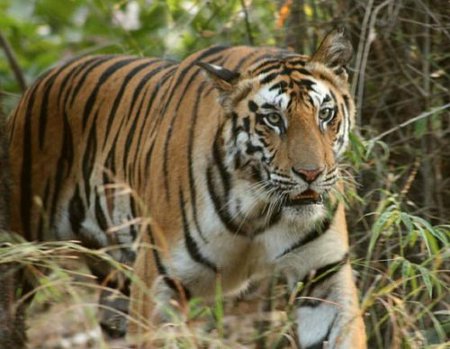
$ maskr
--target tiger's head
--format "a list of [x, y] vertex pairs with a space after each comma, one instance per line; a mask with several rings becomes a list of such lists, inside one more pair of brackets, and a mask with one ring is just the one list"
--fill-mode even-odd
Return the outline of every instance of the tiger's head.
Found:
[[287, 211], [296, 214], [300, 212], [316, 212], [322, 205], [323, 199], [333, 189], [339, 178], [339, 168], [337, 162], [347, 146], [349, 133], [353, 123], [355, 106], [350, 95], [345, 68], [352, 56], [352, 47], [341, 31], [333, 31], [325, 38], [316, 52], [310, 57], [284, 52], [277, 56], [258, 63], [245, 72], [234, 72], [221, 67], [204, 63], [199, 63], [208, 73], [219, 91], [220, 101], [226, 119], [223, 129], [223, 141], [227, 168], [231, 168], [242, 179], [254, 184], [255, 191], [262, 192], [268, 202], [276, 200], [278, 205]]

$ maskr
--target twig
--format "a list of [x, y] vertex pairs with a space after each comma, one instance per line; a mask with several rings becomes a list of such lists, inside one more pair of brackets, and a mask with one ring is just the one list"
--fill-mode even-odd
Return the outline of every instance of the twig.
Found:
[[250, 45], [254, 46], [254, 41], [248, 14], [247, 8], [245, 2], [245, 0], [240, 0], [243, 12], [244, 12], [244, 15], [246, 28], [248, 40]]
[[24, 76], [13, 51], [7, 40], [1, 32], [0, 33], [0, 45], [3, 49], [5, 53], [6, 57], [11, 68], [12, 69], [16, 79], [22, 92], [26, 90], [26, 84]]
[[[426, 211], [427, 215], [434, 211], [436, 204], [436, 196], [438, 196], [441, 191], [435, 191], [438, 176], [434, 177], [435, 171], [434, 166], [437, 159], [426, 156], [423, 159], [421, 169], [422, 178], [424, 207], [426, 207]], [[431, 85], [430, 80], [430, 50], [431, 46], [430, 37], [430, 29], [427, 25], [423, 30], [422, 57], [426, 58], [422, 60], [423, 84], [422, 88], [425, 94], [424, 99], [425, 108], [428, 109], [430, 106], [431, 99], [429, 98]], [[434, 147], [434, 141], [433, 136], [423, 136], [420, 141], [423, 154], [429, 154]], [[426, 119], [426, 130], [431, 133], [433, 129], [430, 119]], [[426, 12], [424, 20], [426, 24], [430, 24], [430, 17], [428, 12]]]
[[411, 188], [412, 184], [414, 181], [417, 175], [421, 162], [419, 157], [417, 157], [407, 178], [403, 187], [400, 191], [400, 199], [402, 199], [407, 195]]
[[434, 108], [427, 112], [425, 112], [400, 124], [395, 127], [388, 130], [371, 139], [371, 141], [377, 141], [394, 132], [410, 124], [434, 114], [439, 112], [448, 108], [450, 108], [450, 103], [448, 103], [444, 105], [439, 107]]
[[361, 60], [358, 73], [359, 74], [358, 79], [356, 95], [357, 105], [357, 113], [358, 121], [360, 122], [361, 113], [362, 105], [363, 105], [364, 87], [365, 75], [368, 58], [372, 42], [375, 40], [376, 31], [375, 30], [375, 26], [378, 14], [383, 8], [389, 4], [393, 0], [385, 0], [384, 2], [375, 7], [375, 8], [371, 14], [368, 29], [366, 41], [362, 53]]
[[[442, 23], [433, 11], [430, 11], [429, 7], [422, 1], [419, 0], [419, 2], [427, 13], [429, 17], [431, 17], [435, 22], [438, 26], [439, 28], [442, 32], [447, 38], [448, 39], [450, 39], [450, 34], [448, 30], [446, 30], [446, 24]], [[428, 23], [427, 23], [428, 25], [430, 24]]]
[[[369, 0], [368, 4], [366, 4], [365, 14], [361, 28], [360, 37], [357, 51], [357, 55], [355, 60], [356, 64], [355, 68], [355, 72], [353, 76], [352, 89], [351, 93], [354, 98], [356, 96], [356, 92], [357, 84], [359, 80], [359, 73], [361, 65], [364, 48], [364, 41], [368, 39], [366, 39], [366, 32], [374, 0]], [[360, 119], [357, 124], [360, 125]], [[361, 117], [357, 116], [358, 120]]]

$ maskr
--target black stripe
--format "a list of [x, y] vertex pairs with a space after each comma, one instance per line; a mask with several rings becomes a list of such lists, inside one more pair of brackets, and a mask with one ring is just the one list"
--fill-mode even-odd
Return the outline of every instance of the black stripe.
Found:
[[[270, 91], [278, 89], [280, 93], [285, 93], [288, 87], [288, 83], [285, 81], [281, 81], [277, 83], [270, 87], [269, 91]], [[272, 108], [274, 107], [270, 104], [268, 104], [268, 108]], [[264, 108], [264, 105], [263, 106]]]
[[39, 137], [39, 147], [42, 151], [42, 149], [44, 142], [46, 127], [47, 126], [48, 110], [49, 99], [50, 91], [56, 79], [59, 75], [63, 69], [60, 69], [48, 79], [45, 84], [44, 90], [42, 93], [42, 98], [40, 111], [39, 116], [39, 129], [38, 133]]
[[[182, 92], [178, 97], [178, 102], [176, 106], [171, 119], [169, 125], [164, 143], [163, 154], [163, 173], [165, 189], [166, 199], [168, 202], [170, 199], [169, 175], [168, 173], [169, 143], [172, 136], [172, 132], [174, 128], [175, 121], [178, 114], [179, 109], [184, 99], [185, 94], [187, 93], [192, 83], [199, 74], [202, 71], [198, 68], [194, 70], [194, 71], [189, 79], [185, 84]], [[183, 79], [187, 74], [194, 67], [194, 63], [192, 63], [182, 71], [178, 77], [177, 82], [174, 86], [162, 112], [161, 113], [165, 115], [166, 109], [169, 105], [171, 99], [179, 89], [177, 88]], [[215, 63], [223, 60], [222, 56], [217, 58], [207, 62], [210, 63]], [[196, 60], [198, 61], [211, 55], [212, 54], [203, 54]]]
[[[276, 59], [267, 59], [261, 58], [265, 60], [262, 61], [262, 63], [253, 69], [252, 74], [256, 74], [257, 75], [265, 73], [273, 69], [276, 69], [273, 67], [280, 68], [281, 66], [280, 61]], [[262, 59], [258, 57], [258, 61], [260, 59]]]
[[[168, 96], [163, 108], [162, 107], [161, 115], [165, 115], [166, 110], [171, 103], [172, 99], [180, 86], [182, 81], [188, 72], [195, 66], [197, 61], [201, 61], [209, 56], [228, 49], [228, 47], [222, 46], [214, 46], [202, 52], [199, 56], [194, 59], [196, 60], [192, 62], [186, 67], [180, 71], [175, 82], [171, 86], [171, 90]], [[195, 71], [196, 75], [201, 69], [197, 67]]]
[[69, 202], [69, 208], [68, 206], [69, 214], [69, 219], [73, 233], [79, 235], [80, 233], [81, 225], [85, 218], [85, 209], [80, 194], [79, 186], [77, 185], [74, 193], [72, 197]]
[[253, 58], [253, 57], [259, 53], [259, 52], [256, 48], [254, 51], [249, 54], [244, 56], [239, 60], [237, 64], [233, 69], [233, 71], [238, 72], [239, 72], [240, 68], [249, 60]]
[[107, 219], [105, 214], [101, 206], [100, 199], [100, 197], [98, 189], [96, 190], [95, 201], [95, 208], [94, 208], [96, 220], [101, 230], [102, 229], [104, 233], [107, 233], [108, 225]]
[[296, 242], [292, 246], [288, 248], [276, 257], [277, 259], [282, 257], [296, 250], [320, 237], [322, 235], [329, 229], [333, 221], [336, 214], [339, 203], [336, 203], [331, 210], [328, 217], [324, 220], [318, 228], [313, 230], [304, 236], [303, 236]]
[[314, 274], [310, 274], [306, 276], [302, 282], [307, 287], [301, 292], [304, 297], [305, 296], [309, 297], [314, 294], [316, 289], [321, 286], [324, 282], [328, 280], [339, 272], [342, 268], [348, 261], [349, 257], [348, 252], [344, 254], [342, 259], [336, 262], [330, 263], [318, 269], [316, 269]]
[[343, 95], [343, 97], [346, 109], [349, 114], [350, 111], [350, 97], [347, 95]]
[[190, 232], [190, 228], [187, 220], [185, 208], [185, 204], [182, 190], [180, 187], [179, 194], [179, 202], [180, 208], [182, 215], [182, 221], [184, 233], [184, 238], [186, 247], [192, 259], [198, 263], [203, 265], [207, 267], [217, 274], [217, 270], [218, 272], [216, 265], [201, 254], [199, 247]]
[[34, 238], [31, 234], [31, 209], [33, 205], [32, 199], [34, 195], [32, 187], [32, 131], [33, 109], [35, 101], [35, 94], [42, 84], [42, 80], [38, 83], [37, 83], [29, 93], [27, 97], [28, 103], [27, 109], [25, 115], [23, 137], [23, 148], [22, 171], [20, 176], [21, 194], [21, 206], [20, 204], [21, 219], [24, 229], [24, 237], [28, 240], [32, 241]]
[[197, 89], [196, 94], [196, 99], [193, 110], [192, 117], [190, 124], [189, 134], [188, 153], [188, 176], [190, 193], [190, 197], [191, 205], [193, 212], [194, 223], [199, 234], [203, 241], [207, 242], [201, 230], [197, 215], [196, 188], [194, 178], [194, 161], [193, 157], [194, 149], [194, 143], [195, 131], [197, 123], [199, 107], [203, 92], [206, 85], [206, 81], [203, 81]]
[[[117, 110], [121, 102], [123, 96], [126, 90], [128, 84], [133, 77], [137, 75], [140, 71], [149, 66], [149, 62], [145, 62], [135, 67], [130, 71], [126, 74], [122, 81], [122, 83], [118, 92], [114, 99], [113, 105], [108, 116], [106, 126], [106, 131], [103, 146], [104, 149], [108, 142], [111, 129]], [[121, 127], [117, 128], [117, 133], [121, 134]], [[123, 116], [121, 124], [123, 124], [124, 118]], [[127, 108], [130, 113], [131, 108]]]
[[[79, 59], [75, 59], [71, 64], [66, 64], [65, 67], [66, 72], [64, 77], [59, 86], [58, 102], [57, 103], [58, 107], [62, 107], [63, 95], [65, 100], [69, 98], [69, 93], [65, 94], [66, 87], [69, 86], [69, 91], [73, 88], [72, 82], [73, 78], [78, 76], [80, 72], [91, 64], [97, 62], [103, 58], [104, 60], [104, 56], [95, 56], [86, 60], [82, 63], [79, 62]], [[73, 68], [69, 67], [74, 63], [75, 63]], [[71, 84], [68, 83], [71, 82]]]
[[[123, 167], [126, 168], [126, 163], [130, 157], [129, 151], [131, 147], [133, 139], [136, 139], [135, 135], [135, 131], [140, 120], [142, 120], [142, 125], [145, 125], [147, 113], [142, 116], [141, 112], [145, 102], [147, 102], [146, 97], [145, 99], [146, 94], [149, 90], [147, 89], [142, 96], [142, 98], [134, 117], [132, 124], [127, 136], [125, 146], [126, 151], [124, 152], [123, 159]], [[129, 110], [131, 115], [134, 107], [139, 95], [142, 91], [144, 87], [149, 81], [149, 80], [159, 72], [164, 69], [174, 65], [176, 63], [156, 60], [148, 64], [148, 68], [155, 63], [161, 63], [161, 65], [145, 74], [141, 78], [138, 85], [134, 89], [134, 91]], [[142, 135], [143, 135], [144, 127], [141, 127], [137, 141], [137, 148], [139, 148]], [[140, 152], [136, 150], [134, 157], [134, 162], [131, 163], [137, 163], [137, 158]], [[147, 104], [147, 109], [149, 109], [152, 104]], [[154, 89], [154, 91], [158, 89]]]
[[320, 340], [320, 341], [313, 344], [304, 348], [302, 346], [302, 349], [323, 349], [323, 340]]
[[[118, 127], [117, 126], [117, 131], [112, 142], [108, 142], [113, 144], [113, 147], [109, 151], [107, 157], [107, 164], [112, 160], [111, 164], [114, 166], [110, 168], [114, 174], [115, 172], [115, 145], [119, 137], [122, 133], [122, 127], [125, 123], [126, 117], [120, 118], [120, 123]], [[123, 169], [126, 175], [127, 173], [127, 168], [125, 162], [128, 155], [128, 149], [127, 147], [122, 160]], [[133, 127], [127, 135], [127, 141], [131, 142], [132, 137], [129, 140], [128, 137], [133, 135]], [[109, 140], [108, 135], [109, 131], [107, 131], [105, 139], [104, 146], [106, 146], [107, 141]], [[109, 117], [110, 118], [108, 122], [112, 122], [113, 113], [111, 113]], [[144, 128], [142, 126], [141, 131], [140, 136], [141, 138]], [[140, 68], [143, 66], [141, 65], [135, 68]], [[144, 65], [148, 66], [148, 63], [144, 64]], [[144, 100], [142, 98], [141, 105]], [[149, 118], [145, 118], [144, 122]], [[128, 74], [132, 76], [134, 74]], [[140, 154], [137, 151], [136, 154]], [[117, 111], [114, 111], [114, 115], [115, 113]], [[141, 143], [138, 143], [138, 147], [139, 145]], [[142, 69], [138, 69], [138, 71], [140, 70]], [[140, 106], [139, 109], [140, 111]]]
[[107, 173], [107, 171], [104, 171], [104, 180], [103, 178], [104, 184], [106, 184], [111, 183], [111, 179], [109, 178], [109, 174], [110, 175], [114, 176], [116, 173], [116, 161], [115, 157], [116, 153], [116, 142], [114, 142], [106, 158], [105, 163], [105, 168], [109, 169], [111, 173]]
[[[280, 61], [276, 61], [273, 65], [261, 70], [262, 71], [258, 71], [258, 75], [261, 75], [271, 73], [268, 75], [279, 75], [282, 68], [282, 64]], [[272, 73], [269, 72], [275, 71], [274, 70], [276, 71]]]
[[60, 160], [65, 160], [67, 164], [66, 174], [68, 175], [70, 172], [73, 164], [74, 154], [74, 148], [72, 131], [69, 122], [68, 117], [64, 110], [63, 119], [63, 142], [61, 155]]
[[[301, 56], [294, 55], [296, 56], [291, 56], [291, 60], [290, 58], [289, 63], [291, 65], [296, 65], [305, 66], [306, 62], [306, 61], [301, 58], [299, 57]], [[294, 57], [295, 59], [295, 60], [293, 59]]]
[[[138, 229], [136, 225], [135, 224], [131, 224], [130, 226], [129, 224], [129, 234], [131, 235], [132, 241], [135, 241], [138, 235]], [[131, 221], [135, 215], [131, 215], [133, 216], [128, 216], [128, 219]], [[125, 248], [122, 250], [129, 251], [131, 249]], [[134, 198], [130, 197], [130, 201], [133, 201], [133, 199]], [[133, 261], [135, 260], [135, 256], [133, 259], [128, 259]]]
[[162, 64], [165, 63], [165, 64], [153, 69], [145, 74], [141, 77], [139, 83], [134, 87], [134, 91], [133, 95], [131, 99], [131, 104], [129, 109], [131, 114], [139, 94], [140, 93], [142, 92], [143, 88], [151, 78], [152, 77], [156, 74], [163, 69], [173, 65], [175, 64], [173, 62], [169, 62], [163, 61], [159, 59], [155, 59], [147, 62], [147, 68], [148, 68], [158, 63]]
[[298, 80], [296, 79], [292, 81], [297, 84], [297, 85], [301, 87], [305, 87], [308, 91], [314, 90], [313, 87], [316, 83], [314, 81], [307, 79], [300, 79]]
[[[74, 155], [73, 142], [73, 138], [67, 114], [64, 108], [63, 115], [63, 129], [62, 140], [63, 142], [61, 151], [57, 162], [56, 171], [53, 182], [54, 183], [53, 194], [50, 206], [50, 226], [54, 226], [56, 208], [58, 199], [61, 192], [61, 188], [63, 184], [63, 176], [66, 180], [70, 173], [73, 163]], [[47, 199], [44, 203], [44, 207], [47, 207]]]
[[349, 258], [348, 253], [346, 253], [342, 259], [336, 262], [330, 263], [318, 269], [316, 269], [314, 278], [311, 282], [314, 286], [315, 287], [320, 283], [328, 279], [334, 275], [341, 270], [342, 267], [347, 263]]
[[82, 170], [83, 180], [85, 191], [85, 197], [87, 202], [87, 206], [89, 207], [90, 199], [90, 179], [92, 172], [94, 168], [96, 155], [97, 151], [97, 133], [96, 135], [97, 128], [95, 127], [96, 121], [98, 117], [99, 112], [98, 108], [93, 119], [93, 124], [89, 132], [87, 139], [87, 144], [84, 153], [82, 163]]
[[[76, 97], [77, 97], [80, 90], [84, 85], [84, 83], [90, 72], [103, 63], [107, 61], [111, 60], [115, 58], [115, 56], [105, 56], [103, 57], [102, 57], [97, 61], [93, 63], [90, 67], [86, 69], [73, 90], [70, 97], [69, 98], [69, 93], [68, 91], [67, 97], [67, 101], [70, 105], [70, 107], [72, 107]], [[71, 89], [73, 88], [72, 86]]]
[[148, 226], [148, 235], [150, 239], [151, 247], [155, 262], [157, 270], [160, 275], [167, 275], [167, 271], [165, 267], [162, 262], [158, 252], [153, 232], [150, 226]]
[[[196, 94], [196, 100], [195, 104], [189, 132], [188, 157], [189, 169], [189, 177], [191, 200], [191, 205], [193, 209], [194, 222], [199, 233], [203, 240], [207, 242], [202, 233], [198, 222], [197, 215], [196, 197], [194, 177], [193, 164], [193, 151], [194, 133], [198, 114], [198, 110], [200, 102], [202, 98], [202, 93], [206, 85], [206, 81], [203, 81], [197, 89]], [[191, 77], [189, 81], [186, 85], [184, 90], [180, 98], [176, 108], [175, 113], [177, 113], [181, 104], [182, 99], [188, 88], [191, 83], [199, 71], [196, 71]], [[223, 63], [225, 60], [225, 58], [219, 58], [210, 62], [214, 62], [218, 60]], [[242, 64], [246, 61], [242, 58], [238, 64]], [[168, 139], [167, 137], [165, 145], [165, 151], [168, 152], [166, 146]], [[167, 184], [167, 193], [168, 191], [168, 182]]]
[[168, 287], [176, 293], [180, 292], [179, 291], [179, 287], [181, 287], [185, 297], [188, 299], [191, 298], [191, 293], [188, 288], [184, 285], [178, 280], [175, 281], [173, 278], [169, 277], [166, 268], [162, 262], [157, 249], [153, 232], [150, 226], [148, 228], [148, 233], [150, 240], [152, 251], [158, 273], [162, 276], [164, 281]]
[[[178, 65], [168, 70], [159, 80], [156, 85], [157, 88], [154, 87], [152, 97], [150, 101], [153, 102], [153, 99], [157, 96], [160, 91], [162, 96], [158, 104], [158, 113], [156, 116], [154, 125], [150, 133], [151, 134], [158, 128], [162, 121], [165, 117], [164, 110], [165, 112], [165, 106], [161, 107], [163, 103], [165, 96], [167, 99], [167, 94], [173, 86], [172, 83], [173, 79], [170, 79], [176, 76], [175, 75], [178, 69]], [[167, 82], [169, 82], [167, 89], [165, 90], [162, 89]], [[145, 115], [148, 115], [150, 110], [150, 105], [146, 111]]]
[[148, 151], [145, 158], [145, 162], [146, 176], [147, 174], [148, 176], [151, 165], [152, 156], [155, 145], [155, 139], [152, 140], [150, 148]]
[[[214, 206], [217, 214], [226, 228], [234, 234], [248, 236], [247, 232], [243, 231], [242, 226], [235, 223], [228, 209], [228, 205], [231, 186], [231, 176], [223, 162], [220, 145], [220, 129], [216, 134], [213, 146], [213, 153], [214, 167], [208, 167], [206, 175], [207, 177], [207, 188]], [[216, 181], [220, 178], [222, 190], [222, 195], [218, 194], [219, 185]], [[215, 168], [219, 174], [218, 179], [214, 173]]]
[[[109, 277], [111, 275], [107, 274], [109, 275], [95, 275], [98, 279], [98, 283], [107, 287], [111, 289], [119, 290], [122, 294], [128, 297], [130, 296], [130, 293], [131, 279], [127, 278], [124, 279], [126, 280], [120, 280], [113, 279]], [[107, 281], [106, 284], [101, 281], [105, 279], [105, 277]]]
[[[141, 89], [142, 89], [147, 82], [156, 75], [160, 72], [166, 69], [171, 67], [172, 69], [168, 70], [164, 76], [159, 80], [157, 84], [154, 88], [153, 93], [150, 99], [146, 110], [145, 115], [148, 115], [149, 112], [156, 94], [160, 91], [164, 84], [167, 80], [177, 68], [177, 66], [172, 66], [174, 65], [171, 61], [169, 65], [169, 63], [160, 66], [145, 74], [136, 89], [135, 94]], [[134, 95], [133, 98], [134, 99], [138, 96]]]
[[[195, 58], [195, 61], [191, 63], [179, 73], [176, 81], [173, 86], [171, 93], [169, 95], [162, 112], [164, 114], [166, 109], [170, 104], [174, 96], [186, 74], [191, 70], [191, 68], [195, 66], [197, 61], [201, 61], [207, 57], [225, 50], [230, 48], [225, 46], [214, 46], [202, 52], [199, 56]], [[199, 72], [198, 68], [195, 72]]]
[[221, 199], [217, 192], [216, 183], [214, 183], [213, 174], [213, 170], [210, 166], [207, 170], [207, 187], [217, 215], [218, 215], [221, 221], [227, 229], [229, 231], [233, 233], [239, 233], [239, 225], [235, 224], [225, 204], [227, 201], [227, 199]]
[[261, 80], [261, 84], [265, 84], [270, 82], [280, 75], [280, 73], [278, 72], [273, 72], [275, 73], [271, 73], [266, 76]]
[[84, 132], [91, 112], [96, 103], [96, 98], [100, 89], [105, 82], [117, 71], [129, 64], [141, 58], [127, 58], [114, 63], [105, 70], [103, 72], [98, 79], [97, 83], [89, 96], [85, 105], [84, 110], [82, 114], [82, 126]]
[[[74, 88], [74, 84], [71, 84], [65, 97], [65, 107], [62, 108], [63, 114], [63, 122], [64, 126], [63, 133], [63, 143], [55, 175], [53, 195], [50, 212], [50, 225], [53, 226], [55, 218], [55, 214], [60, 192], [63, 182], [63, 177], [67, 178], [71, 171], [73, 165], [74, 153], [73, 146], [74, 148], [73, 138], [67, 113], [69, 98], [72, 104], [79, 91], [84, 84], [85, 79], [94, 68], [107, 61], [113, 58], [113, 56], [99, 56], [89, 60], [78, 66], [70, 72], [63, 82], [65, 84], [72, 73], [76, 76], [86, 68], [86, 69]], [[62, 95], [62, 91], [58, 98], [59, 99]], [[60, 99], [57, 104], [60, 105]], [[78, 58], [73, 61], [78, 61]], [[61, 87], [63, 90], [64, 86]]]
[[[148, 102], [146, 110], [142, 117], [145, 118], [138, 137], [136, 143], [138, 147], [141, 145], [142, 138], [145, 130], [147, 137], [153, 134], [159, 124], [160, 118], [154, 118], [156, 117], [151, 118], [149, 114], [154, 101], [159, 92], [162, 91], [162, 87], [168, 82], [173, 75], [177, 68], [176, 66], [170, 69], [161, 77], [156, 86], [153, 90], [152, 94]], [[149, 121], [153, 121], [154, 125], [153, 125], [152, 129], [147, 132], [146, 122], [151, 122]], [[155, 68], [153, 75], [151, 76], [155, 75], [166, 67]], [[135, 162], [139, 161], [138, 160], [138, 156], [141, 152], [136, 152], [135, 158]], [[149, 173], [151, 167], [146, 167], [146, 172]], [[153, 147], [154, 141], [151, 146]]]
[[231, 175], [226, 167], [223, 162], [221, 151], [220, 142], [220, 136], [221, 132], [219, 131], [215, 134], [215, 139], [213, 145], [213, 157], [215, 165], [219, 172], [222, 183], [224, 194], [227, 201], [229, 194], [231, 187]]
[[[307, 292], [310, 296], [307, 298], [300, 296], [298, 299], [297, 305], [300, 307], [316, 308], [320, 305], [325, 304], [324, 300], [328, 299], [331, 293], [331, 289], [328, 289], [325, 293], [320, 295], [320, 297], [318, 297], [314, 296], [314, 299], [311, 295], [311, 292]], [[308, 291], [308, 289], [304, 290]]]
[[170, 288], [175, 292], [178, 293], [180, 292], [179, 288], [181, 287], [185, 299], [188, 300], [192, 297], [192, 295], [188, 288], [178, 280], [176, 280], [166, 275], [164, 275], [163, 279], [166, 284]]
[[312, 75], [312, 73], [306, 69], [304, 68], [296, 68], [298, 69], [294, 69], [304, 75]]
[[[153, 102], [157, 94], [162, 91], [162, 89], [167, 82], [172, 80], [168, 79], [172, 77], [173, 77], [174, 72], [176, 72], [178, 68], [178, 65], [175, 66], [167, 67], [166, 66], [157, 68], [152, 72], [152, 76], [157, 74], [158, 73], [162, 70], [167, 69], [167, 71], [159, 80], [153, 90], [153, 92], [149, 100], [149, 103], [146, 110], [145, 115], [148, 115], [153, 104]], [[160, 112], [159, 118], [161, 118], [162, 112]], [[166, 92], [168, 91], [163, 91]]]
[[[125, 178], [130, 178], [126, 175], [128, 174], [127, 167], [127, 162], [130, 158], [130, 150], [132, 141], [135, 137], [135, 132], [139, 118], [145, 99], [144, 97], [143, 97], [138, 107], [138, 109], [133, 120], [130, 128], [127, 133], [124, 148], [122, 160], [122, 168], [127, 171], [125, 171]], [[133, 108], [130, 108], [130, 113], [132, 109]]]

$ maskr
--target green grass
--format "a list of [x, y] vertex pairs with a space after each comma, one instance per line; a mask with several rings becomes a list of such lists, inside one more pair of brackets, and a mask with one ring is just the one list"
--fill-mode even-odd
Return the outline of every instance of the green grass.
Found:
[[[408, 212], [409, 205], [401, 193], [394, 192], [395, 186], [389, 183], [375, 191], [361, 195], [362, 189], [349, 181], [346, 199], [352, 245], [353, 267], [356, 271], [370, 348], [444, 348], [450, 328], [448, 263], [450, 255], [449, 243], [450, 225], [434, 225], [422, 217]], [[225, 301], [218, 281], [213, 304], [206, 304], [200, 299], [193, 299], [187, 304], [176, 304], [166, 311], [171, 320], [154, 335], [165, 347], [194, 348], [201, 346], [219, 348], [233, 348], [265, 343], [265, 348], [295, 347], [292, 311], [295, 297], [288, 292], [281, 279], [276, 278], [264, 292], [256, 292], [251, 301], [254, 309], [245, 311], [247, 295], [238, 301]], [[136, 280], [130, 268], [115, 261], [108, 253], [119, 246], [90, 251], [75, 241], [55, 242], [27, 242], [15, 237], [0, 249], [0, 264], [19, 264], [26, 269], [28, 277], [35, 280], [36, 286], [33, 303], [28, 312], [30, 323], [39, 328], [39, 321], [44, 322], [47, 315], [50, 319], [61, 304], [69, 309], [62, 317], [72, 314], [71, 310], [82, 309], [80, 325], [73, 325], [74, 334], [98, 327], [95, 311], [95, 301], [104, 286], [97, 284], [82, 262], [85, 257], [95, 257], [106, 262], [116, 270]], [[352, 172], [357, 173], [375, 158], [379, 162], [388, 161], [387, 144], [370, 144], [353, 135], [350, 161]], [[107, 348], [114, 343], [97, 338], [96, 346]], [[388, 168], [381, 163], [371, 171]], [[147, 319], [133, 319], [128, 321], [141, 321], [145, 325]], [[265, 306], [266, 313], [255, 310]], [[57, 338], [60, 334], [54, 333], [49, 335]]]
[[[361, 302], [364, 312], [370, 348], [444, 348], [450, 328], [449, 313], [449, 276], [448, 263], [450, 255], [449, 243], [450, 225], [434, 225], [423, 218], [408, 212], [401, 195], [384, 188], [363, 197], [359, 195], [356, 187], [350, 187], [348, 193], [349, 202], [347, 210], [353, 247], [353, 268], [357, 271]], [[200, 299], [192, 299], [188, 305], [177, 305], [169, 311], [171, 321], [156, 334], [165, 347], [196, 348], [200, 346], [215, 348], [233, 348], [249, 346], [264, 342], [267, 348], [290, 347], [295, 348], [293, 322], [291, 314], [293, 299], [280, 279], [274, 279], [267, 292], [261, 293], [256, 292], [251, 303], [258, 303], [266, 307], [266, 313], [246, 309], [246, 296], [238, 301], [225, 301], [218, 281], [213, 304], [206, 304]], [[34, 319], [45, 319], [46, 314], [51, 317], [59, 303], [67, 306], [69, 310], [60, 316], [70, 316], [70, 309], [81, 308], [83, 321], [79, 329], [75, 326], [74, 331], [86, 331], [97, 326], [94, 302], [102, 286], [96, 284], [86, 268], [82, 266], [82, 256], [96, 257], [109, 263], [114, 269], [134, 278], [131, 268], [114, 261], [108, 254], [111, 248], [93, 251], [85, 248], [74, 241], [34, 243], [17, 239], [0, 249], [0, 263], [18, 263], [25, 267], [28, 275], [37, 281], [36, 295], [28, 312], [30, 323], [39, 326]], [[364, 150], [361, 157], [353, 160], [353, 167], [358, 168], [369, 162], [374, 153], [367, 152], [367, 148], [361, 141], [357, 146]], [[106, 348], [113, 344], [100, 338], [95, 345]], [[374, 211], [358, 215], [354, 212], [364, 212], [369, 204], [376, 207]], [[186, 316], [179, 316], [174, 310], [179, 307]], [[370, 200], [375, 196], [379, 198], [375, 204]], [[130, 321], [144, 321], [141, 319], [130, 319]]]

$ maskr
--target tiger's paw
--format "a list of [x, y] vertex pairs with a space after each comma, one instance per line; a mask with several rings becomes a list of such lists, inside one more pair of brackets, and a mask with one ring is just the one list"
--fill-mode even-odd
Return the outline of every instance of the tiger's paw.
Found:
[[100, 296], [99, 323], [104, 333], [111, 338], [120, 338], [125, 336], [127, 329], [127, 322], [129, 301], [125, 296], [117, 292], [104, 290]]

